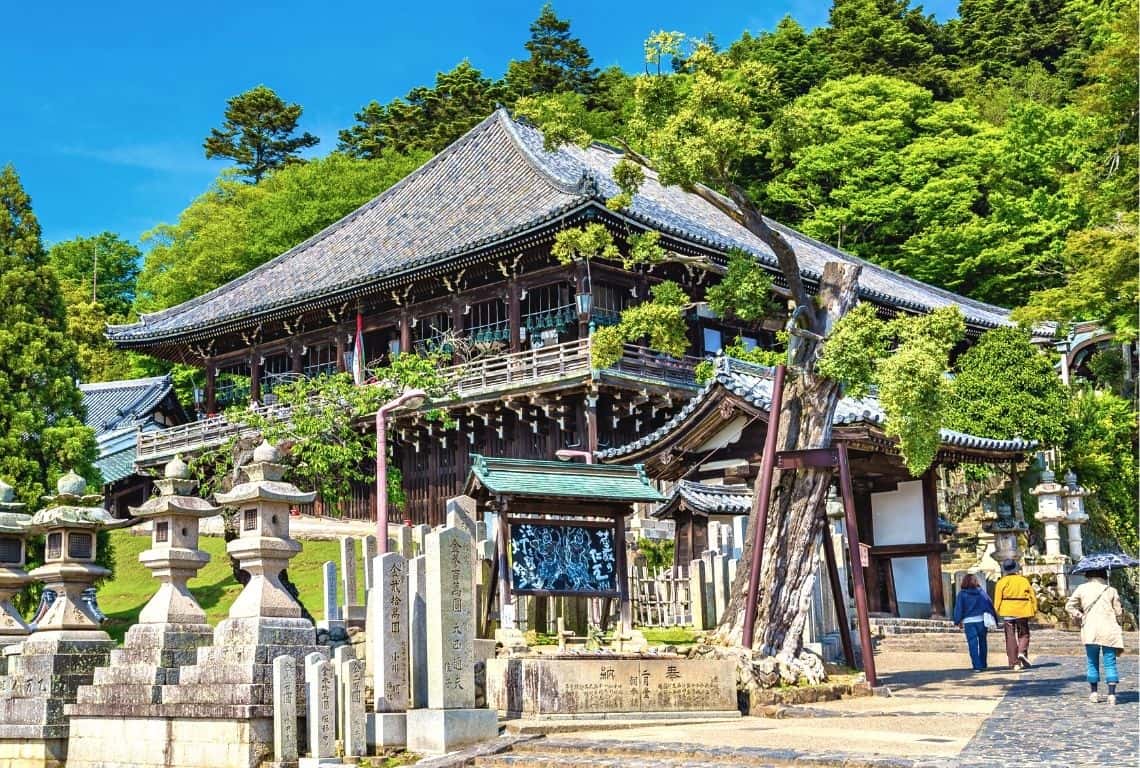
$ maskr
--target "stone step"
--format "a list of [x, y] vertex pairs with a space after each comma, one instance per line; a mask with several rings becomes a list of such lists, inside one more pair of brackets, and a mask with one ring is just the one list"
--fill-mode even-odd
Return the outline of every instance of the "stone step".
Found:
[[489, 768], [540, 768], [574, 766], [605, 768], [616, 766], [646, 768], [771, 768], [777, 766], [803, 765], [806, 761], [818, 768], [833, 766], [852, 765], [849, 755], [814, 753], [810, 756], [791, 750], [779, 750], [760, 747], [723, 748], [679, 743], [650, 743], [616, 740], [589, 740], [553, 738], [549, 737], [514, 743], [509, 751], [490, 756], [479, 756], [474, 765]]
[[507, 754], [476, 758], [475, 765], [481, 768], [564, 768], [571, 765], [581, 768], [664, 768], [721, 768], [729, 765], [753, 768], [766, 768], [775, 767], [774, 763], [765, 762], [713, 761], [685, 759], [662, 756], [659, 751], [648, 749], [639, 755], [627, 755], [585, 758], [581, 757], [568, 758], [566, 754], [558, 752], [553, 753]]

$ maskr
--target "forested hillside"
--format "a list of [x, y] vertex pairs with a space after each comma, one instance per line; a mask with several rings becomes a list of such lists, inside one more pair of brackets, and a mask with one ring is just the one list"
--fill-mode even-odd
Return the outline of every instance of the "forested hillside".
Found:
[[[700, 30], [658, 31], [644, 41], [644, 68], [637, 72], [597, 68], [586, 46], [550, 5], [545, 6], [499, 80], [468, 63], [457, 43], [454, 69], [392, 101], [363, 104], [328, 155], [304, 162], [298, 154], [317, 140], [301, 130], [304, 110], [261, 85], [229, 100], [221, 127], [202, 126], [205, 153], [235, 163], [172, 223], [156, 225], [139, 244], [145, 254], [136, 282], [134, 246], [108, 233], [57, 245], [49, 255], [62, 279], [72, 335], [80, 345], [85, 377], [91, 380], [152, 373], [158, 363], [111, 350], [98, 332], [104, 323], [177, 304], [223, 284], [302, 241], [388, 187], [502, 105], [542, 126], [553, 140], [601, 140], [660, 157], [648, 124], [709, 135], [718, 129], [716, 106], [734, 94], [749, 105], [747, 130], [735, 131], [734, 183], [744, 188], [766, 214], [832, 245], [935, 285], [1013, 309], [1021, 321], [1099, 320], [1124, 340], [1135, 340], [1137, 320], [1137, 0], [961, 0], [958, 17], [942, 23], [905, 0], [834, 0], [827, 25], [808, 31], [787, 17], [772, 30], [745, 32], [736, 40], [712, 40]], [[1130, 396], [1121, 399], [1120, 366], [1104, 360], [1101, 392], [1079, 390], [1050, 406], [1060, 411], [1049, 437], [1083, 473], [1082, 481], [1102, 488], [1101, 533], [1135, 547], [1135, 414]], [[83, 266], [97, 249], [118, 269], [115, 283], [103, 282], [94, 298]], [[970, 363], [992, 371], [999, 354], [1015, 361], [1026, 343], [1007, 338], [992, 345], [995, 357]], [[977, 419], [963, 404], [962, 427]]]

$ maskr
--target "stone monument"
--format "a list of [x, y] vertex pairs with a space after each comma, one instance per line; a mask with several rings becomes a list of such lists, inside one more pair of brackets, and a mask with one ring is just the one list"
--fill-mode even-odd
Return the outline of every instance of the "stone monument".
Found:
[[8, 675], [0, 697], [0, 765], [53, 766], [66, 762], [69, 728], [63, 707], [74, 702], [79, 687], [91, 683], [95, 668], [105, 665], [114, 643], [100, 627], [101, 617], [91, 591], [96, 580], [110, 572], [96, 563], [98, 531], [113, 526], [114, 520], [101, 508], [102, 495], [86, 493], [86, 480], [70, 471], [58, 480], [56, 495], [43, 497], [46, 506], [31, 518], [31, 532], [45, 535], [45, 563], [28, 575], [44, 584], [46, 603], [32, 633], [23, 641], [20, 653], [8, 655]]
[[[0, 479], [0, 648], [23, 640], [30, 633], [30, 628], [20, 614], [10, 602], [11, 598], [33, 580], [24, 569], [26, 558], [26, 540], [30, 532], [31, 517], [25, 510], [25, 505], [15, 501], [14, 489]], [[0, 676], [5, 672], [4, 657], [0, 655]]]
[[1066, 513], [1066, 524], [1068, 536], [1069, 556], [1075, 563], [1083, 557], [1083, 543], [1081, 528], [1090, 519], [1085, 510], [1085, 504], [1084, 499], [1087, 494], [1087, 490], [1078, 484], [1076, 474], [1070, 470], [1065, 477], [1065, 487], [1062, 492]]
[[298, 765], [298, 736], [296, 659], [288, 655], [282, 655], [273, 660], [273, 726], [274, 742], [272, 767], [277, 768], [293, 768]]
[[474, 555], [472, 538], [465, 528], [447, 527], [426, 536], [427, 680], [428, 708], [410, 710], [407, 714], [408, 749], [415, 752], [437, 754], [498, 736], [497, 715], [493, 710], [475, 708], [474, 654], [475, 624], [473, 577]]
[[1047, 467], [1041, 477], [1041, 482], [1028, 492], [1037, 498], [1038, 502], [1037, 520], [1043, 524], [1045, 536], [1045, 562], [1051, 564], [1064, 564], [1068, 559], [1061, 550], [1060, 524], [1066, 520], [1067, 515], [1061, 500], [1061, 493], [1066, 489], [1056, 481], [1053, 471]]

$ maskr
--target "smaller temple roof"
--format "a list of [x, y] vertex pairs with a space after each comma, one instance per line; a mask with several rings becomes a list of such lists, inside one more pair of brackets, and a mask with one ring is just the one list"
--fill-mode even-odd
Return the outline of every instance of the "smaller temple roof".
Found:
[[666, 502], [651, 513], [654, 518], [672, 518], [677, 508], [683, 504], [690, 512], [703, 515], [746, 515], [750, 513], [752, 502], [752, 488], [746, 485], [716, 485], [684, 480], [680, 480], [674, 486]]
[[[599, 458], [609, 461], [646, 450], [682, 429], [703, 403], [718, 389], [724, 390], [760, 411], [768, 412], [771, 406], [773, 369], [748, 363], [729, 357], [718, 357], [714, 377], [671, 419], [655, 431], [631, 443], [596, 452]], [[943, 428], [939, 433], [942, 447], [1001, 453], [1023, 453], [1036, 447], [1036, 441], [1017, 438], [1008, 440], [982, 437]], [[870, 396], [863, 398], [841, 398], [835, 413], [833, 423], [836, 427], [853, 426], [860, 424], [882, 428], [886, 421], [886, 415], [877, 399]]]
[[149, 418], [152, 412], [173, 389], [173, 383], [170, 375], [154, 377], [93, 383], [80, 385], [87, 413], [85, 423], [99, 435], [126, 427], [133, 427]]
[[465, 494], [476, 495], [472, 492], [482, 488], [491, 493], [512, 496], [576, 499], [623, 502], [661, 502], [665, 498], [653, 488], [641, 465], [612, 466], [555, 461], [531, 460], [487, 457], [472, 453], [472, 468], [466, 484]]

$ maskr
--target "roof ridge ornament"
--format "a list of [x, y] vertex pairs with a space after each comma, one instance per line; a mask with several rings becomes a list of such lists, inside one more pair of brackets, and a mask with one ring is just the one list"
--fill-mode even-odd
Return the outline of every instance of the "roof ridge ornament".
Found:
[[577, 192], [585, 196], [595, 197], [599, 195], [600, 191], [598, 179], [593, 172], [587, 169], [583, 169], [582, 174], [577, 183]]

